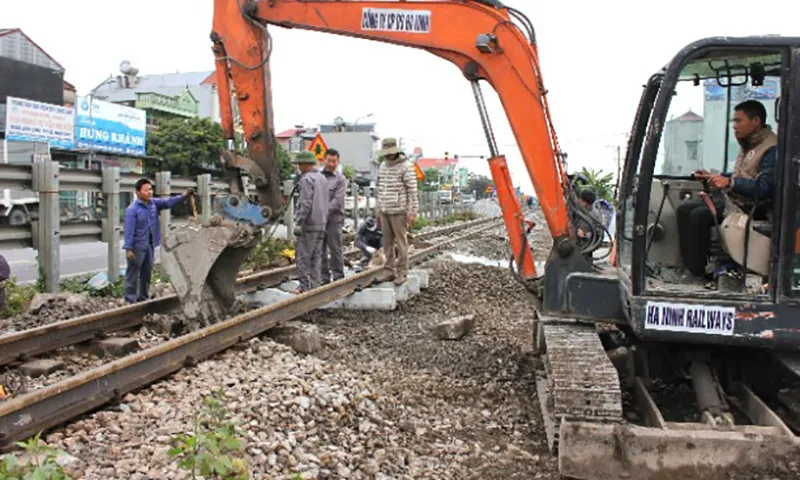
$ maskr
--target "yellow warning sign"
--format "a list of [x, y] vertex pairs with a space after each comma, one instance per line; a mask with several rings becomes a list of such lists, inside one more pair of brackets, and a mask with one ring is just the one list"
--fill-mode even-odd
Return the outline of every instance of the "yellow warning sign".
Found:
[[319, 132], [309, 146], [308, 150], [312, 152], [315, 156], [320, 163], [324, 160], [325, 154], [327, 151], [327, 146], [324, 141], [321, 135]]

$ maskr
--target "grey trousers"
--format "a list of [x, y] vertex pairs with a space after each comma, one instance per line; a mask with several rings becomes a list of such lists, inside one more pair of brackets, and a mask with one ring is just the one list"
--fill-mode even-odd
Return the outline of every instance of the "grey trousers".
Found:
[[342, 236], [344, 218], [339, 216], [329, 218], [325, 235], [322, 253], [321, 270], [321, 282], [325, 284], [344, 278], [344, 269], [342, 240]]
[[305, 231], [300, 235], [295, 237], [295, 255], [298, 273], [298, 280], [302, 290], [307, 291], [317, 287], [321, 284], [320, 274], [321, 268], [322, 250], [325, 232], [319, 231], [309, 232]]

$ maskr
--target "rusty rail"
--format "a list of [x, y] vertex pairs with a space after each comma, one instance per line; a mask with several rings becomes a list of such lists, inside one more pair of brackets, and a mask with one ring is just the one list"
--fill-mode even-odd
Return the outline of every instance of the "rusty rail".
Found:
[[[142, 324], [145, 316], [149, 314], [169, 312], [179, 306], [177, 295], [171, 294], [163, 297], [112, 309], [5, 335], [0, 337], [0, 367], [16, 361], [23, 361], [58, 349], [90, 340], [104, 334], [137, 327]], [[296, 277], [296, 265], [289, 266], [241, 276], [237, 280], [237, 291], [251, 291], [261, 286], [273, 286]], [[473, 227], [499, 220], [495, 217], [491, 217], [418, 234], [414, 238], [423, 239], [447, 234], [459, 229]], [[361, 252], [357, 248], [344, 253], [349, 258], [356, 256]]]
[[[151, 383], [181, 369], [185, 365], [192, 365], [235, 344], [242, 342], [270, 329], [279, 323], [309, 312], [375, 283], [388, 279], [390, 273], [382, 268], [373, 268], [300, 295], [232, 318], [223, 322], [209, 326], [117, 360], [0, 404], [0, 449], [6, 449], [13, 443], [45, 429], [51, 428], [96, 408], [114, 399], [121, 399], [126, 393]], [[494, 227], [494, 224], [477, 228], [457, 237], [449, 239], [409, 255], [409, 264], [416, 264], [428, 258], [446, 246]]]

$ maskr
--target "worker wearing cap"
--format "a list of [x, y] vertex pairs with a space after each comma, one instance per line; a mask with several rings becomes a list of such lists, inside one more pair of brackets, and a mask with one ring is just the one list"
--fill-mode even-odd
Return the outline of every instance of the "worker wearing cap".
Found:
[[321, 284], [321, 265], [324, 237], [327, 223], [330, 193], [328, 183], [324, 176], [318, 171], [316, 158], [311, 152], [303, 151], [296, 155], [292, 163], [297, 164], [301, 174], [298, 186], [300, 192], [294, 219], [295, 253], [298, 273], [299, 287], [294, 293], [301, 293], [317, 287]]
[[382, 141], [382, 147], [378, 154], [381, 159], [378, 175], [378, 196], [380, 224], [384, 240], [386, 262], [385, 267], [393, 272], [393, 280], [396, 285], [400, 285], [406, 282], [408, 270], [408, 229], [417, 217], [418, 211], [417, 181], [415, 172], [407, 157], [398, 145], [396, 138], [387, 138]]

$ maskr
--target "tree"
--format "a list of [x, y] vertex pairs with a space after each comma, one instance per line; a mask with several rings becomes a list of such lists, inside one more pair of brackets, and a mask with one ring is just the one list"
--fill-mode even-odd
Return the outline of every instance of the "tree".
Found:
[[433, 167], [429, 167], [423, 171], [425, 178], [423, 181], [418, 182], [418, 187], [420, 191], [437, 191], [439, 187], [439, 170]]
[[220, 161], [220, 153], [224, 147], [224, 140], [221, 126], [207, 118], [173, 118], [161, 120], [157, 128], [147, 133], [147, 154], [163, 159], [159, 169], [170, 171], [177, 176], [185, 176], [196, 175], [221, 168]]
[[474, 191], [477, 199], [485, 198], [490, 195], [486, 193], [487, 187], [492, 185], [492, 180], [487, 177], [482, 175], [478, 175], [471, 179], [468, 183], [467, 190]]
[[276, 143], [276, 155], [278, 160], [279, 166], [279, 178], [283, 181], [288, 179], [294, 172], [294, 166], [291, 161], [290, 155], [282, 145]]
[[345, 176], [348, 181], [352, 181], [354, 177], [355, 171], [353, 166], [351, 165], [344, 165], [342, 169], [343, 175]]
[[604, 174], [602, 169], [595, 171], [595, 170], [584, 167], [580, 173], [586, 180], [585, 186], [593, 189], [599, 199], [601, 198], [613, 203], [613, 174], [611, 173]]

